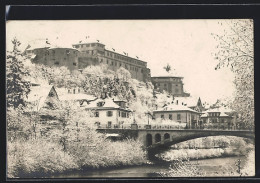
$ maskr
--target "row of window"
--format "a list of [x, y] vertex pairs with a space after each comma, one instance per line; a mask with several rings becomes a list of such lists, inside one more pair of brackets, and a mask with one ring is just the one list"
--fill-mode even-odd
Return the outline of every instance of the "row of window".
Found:
[[[129, 113], [125, 112], [123, 112], [119, 111], [119, 117], [125, 118], [129, 118]], [[112, 117], [113, 115], [113, 111], [107, 111], [106, 114], [107, 117]], [[99, 113], [97, 110], [94, 114], [95, 117], [99, 117]]]
[[209, 113], [209, 116], [220, 116], [220, 112], [215, 112], [213, 113]]
[[[124, 65], [127, 70], [130, 68], [130, 70], [138, 72], [139, 69], [136, 67], [130, 65], [129, 68], [127, 64], [124, 64]], [[109, 63], [109, 60], [107, 60], [107, 64], [111, 63], [110, 64], [112, 65], [110, 66], [116, 66], [121, 67], [123, 64], [122, 63], [118, 63], [115, 61], [116, 62], [110, 61]], [[103, 62], [103, 59], [100, 59], [100, 62]], [[143, 73], [143, 69], [141, 69], [141, 73]]]
[[[181, 120], [181, 114], [177, 114], [177, 120]], [[172, 120], [172, 114], [169, 114], [169, 120]], [[165, 117], [163, 113], [161, 116], [161, 119], [165, 119]]]
[[87, 47], [93, 47], [97, 46], [103, 48], [104, 48], [104, 45], [103, 45], [96, 43], [92, 43], [90, 44], [86, 44], [76, 45], [72, 46], [75, 48], [79, 48], [82, 47], [80, 48]]
[[[169, 114], [168, 119], [170, 120], [174, 119], [173, 118], [172, 114]], [[181, 120], [181, 114], [177, 114], [177, 120]], [[163, 114], [161, 114], [161, 119], [165, 119], [165, 115]], [[195, 118], [195, 116], [193, 115], [191, 115], [191, 120], [194, 120]]]
[[128, 61], [128, 62], [132, 62], [139, 65], [145, 65], [145, 63], [135, 60], [129, 57], [118, 55], [120, 54], [113, 54], [112, 52], [108, 52], [108, 50], [105, 55], [109, 57], [121, 60]]
[[[59, 61], [55, 61], [54, 63], [55, 65], [59, 65], [61, 63]], [[72, 64], [73, 66], [77, 66], [77, 63], [73, 62]]]

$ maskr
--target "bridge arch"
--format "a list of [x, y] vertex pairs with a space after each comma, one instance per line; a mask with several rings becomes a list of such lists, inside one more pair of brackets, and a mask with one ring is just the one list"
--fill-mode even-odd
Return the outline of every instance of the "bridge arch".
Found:
[[152, 145], [152, 135], [151, 134], [147, 134], [146, 137], [146, 145], [147, 147]]
[[161, 142], [161, 136], [158, 132], [155, 136], [155, 143]]
[[164, 140], [170, 140], [170, 134], [169, 133], [165, 133], [164, 136]]

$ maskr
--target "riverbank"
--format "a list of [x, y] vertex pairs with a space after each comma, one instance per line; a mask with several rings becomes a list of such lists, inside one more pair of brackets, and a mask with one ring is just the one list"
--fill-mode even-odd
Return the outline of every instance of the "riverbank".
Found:
[[[222, 148], [202, 149], [182, 149], [178, 150], [174, 149], [155, 155], [160, 159], [166, 161], [184, 160], [195, 160], [200, 159], [198, 160], [205, 159], [222, 157], [226, 157], [241, 156], [245, 155], [244, 150], [243, 152], [238, 149], [231, 147], [227, 148]], [[253, 149], [253, 147], [250, 146], [245, 149], [248, 151]]]

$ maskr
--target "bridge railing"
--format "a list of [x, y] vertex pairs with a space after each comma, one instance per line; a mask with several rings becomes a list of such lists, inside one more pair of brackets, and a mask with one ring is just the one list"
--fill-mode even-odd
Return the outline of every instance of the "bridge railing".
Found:
[[132, 128], [132, 125], [130, 124], [112, 125], [101, 124], [97, 126], [98, 129], [140, 129], [159, 130], [190, 130], [188, 129], [197, 130], [217, 130], [224, 131], [222, 130], [232, 131], [232, 130], [236, 131], [240, 130], [242, 131], [246, 130], [253, 131], [253, 129], [245, 128], [238, 127], [233, 125], [234, 126], [229, 126], [225, 124], [210, 124], [191, 127], [186, 126], [188, 125], [182, 125], [184, 124], [177, 126], [179, 125], [160, 124], [155, 125], [139, 124], [135, 124], [135, 128]]

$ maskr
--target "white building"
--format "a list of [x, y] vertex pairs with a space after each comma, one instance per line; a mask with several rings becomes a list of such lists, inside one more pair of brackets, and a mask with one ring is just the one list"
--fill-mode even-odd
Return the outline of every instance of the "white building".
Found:
[[171, 104], [169, 105], [163, 107], [163, 108], [153, 111], [153, 114], [155, 118], [155, 120], [159, 120], [161, 121], [165, 120], [175, 122], [177, 122], [183, 125], [184, 124], [186, 124], [187, 128], [195, 128], [199, 126], [200, 125], [199, 120], [200, 122], [200, 115], [201, 113], [194, 110], [186, 106], [182, 105]]
[[117, 99], [113, 100], [112, 98], [106, 98], [104, 99], [98, 99], [93, 101], [88, 104], [85, 103], [81, 106], [86, 109], [85, 110], [94, 112], [93, 113], [94, 123], [102, 127], [113, 128], [115, 128], [120, 127], [120, 128], [129, 123], [130, 119], [129, 119], [131, 111], [126, 107], [126, 102], [122, 100]]

